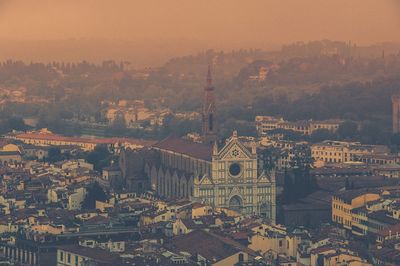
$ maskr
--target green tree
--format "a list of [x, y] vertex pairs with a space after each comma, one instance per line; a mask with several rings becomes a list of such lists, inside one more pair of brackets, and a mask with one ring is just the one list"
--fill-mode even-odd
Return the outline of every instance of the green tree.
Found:
[[393, 152], [398, 152], [400, 147], [400, 133], [396, 133], [391, 136], [390, 141], [391, 147]]
[[297, 200], [306, 196], [314, 191], [318, 188], [315, 178], [310, 174], [310, 167], [312, 163], [311, 151], [307, 145], [299, 145], [293, 149], [294, 156], [290, 164], [291, 168], [285, 171], [284, 181], [285, 181], [284, 187], [283, 198], [283, 202], [287, 203], [291, 203], [297, 201]]
[[98, 171], [100, 171], [105, 167], [109, 165], [112, 159], [113, 155], [108, 149], [107, 145], [97, 145], [93, 151], [89, 152], [86, 156], [86, 161], [94, 165], [94, 169]]
[[369, 121], [367, 121], [362, 124], [360, 132], [360, 138], [361, 142], [369, 144], [375, 144], [380, 143], [383, 137], [382, 130], [376, 123]]
[[122, 116], [117, 116], [113, 122], [111, 126], [108, 131], [107, 130], [108, 135], [115, 136], [123, 136], [127, 134], [127, 129], [124, 117]]
[[338, 136], [343, 139], [353, 139], [357, 137], [358, 133], [358, 127], [357, 123], [350, 121], [344, 121], [344, 122], [340, 124], [337, 132]]
[[7, 119], [7, 121], [8, 127], [12, 130], [16, 130], [23, 131], [27, 129], [28, 128], [25, 124], [22, 118], [20, 117], [12, 116]]
[[82, 203], [82, 208], [85, 209], [95, 209], [95, 205], [96, 201], [102, 201], [104, 202], [107, 198], [107, 196], [105, 192], [102, 188], [98, 183], [99, 182], [94, 182], [88, 187], [87, 188], [87, 192], [84, 200]]
[[310, 141], [314, 143], [319, 142], [326, 140], [331, 140], [335, 138], [335, 134], [334, 134], [330, 131], [327, 129], [316, 129], [310, 136]]
[[273, 148], [264, 148], [266, 149], [262, 149], [259, 153], [260, 159], [262, 160], [263, 164], [263, 169], [267, 171], [270, 171], [274, 169], [276, 165], [276, 162], [277, 158], [280, 154], [280, 150]]
[[59, 161], [63, 159], [62, 156], [60, 148], [56, 147], [51, 147], [50, 149], [49, 147], [47, 161], [51, 163], [53, 163]]

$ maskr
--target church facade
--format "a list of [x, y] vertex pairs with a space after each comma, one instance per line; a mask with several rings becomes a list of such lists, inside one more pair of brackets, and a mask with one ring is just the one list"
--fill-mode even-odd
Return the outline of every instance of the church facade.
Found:
[[262, 216], [268, 220], [274, 222], [276, 217], [276, 186], [274, 173], [267, 173], [258, 165], [256, 145], [250, 148], [244, 146], [238, 138], [235, 131], [233, 134], [220, 149], [214, 143], [213, 147], [199, 143], [195, 143], [175, 137], [169, 137], [152, 146], [158, 155], [158, 160], [153, 160], [145, 165], [145, 173], [150, 178], [151, 188], [157, 195], [170, 199], [177, 199], [184, 198], [205, 203], [217, 208], [228, 208], [243, 214], [254, 214]]
[[275, 175], [267, 173], [258, 167], [256, 147], [254, 145], [249, 151], [238, 139], [235, 131], [232, 136], [220, 150], [214, 145], [211, 164], [211, 175], [205, 175], [194, 180], [194, 188], [193, 199], [207, 203], [215, 207], [228, 208], [243, 214], [255, 214], [260, 215], [271, 221], [275, 221], [276, 215], [275, 211], [276, 205]]
[[[262, 216], [271, 222], [275, 222], [276, 212], [276, 192], [275, 175], [264, 171], [262, 166], [258, 165], [256, 143], [247, 148], [239, 139], [236, 132], [222, 144], [218, 144], [218, 129], [214, 93], [214, 87], [212, 86], [211, 73], [209, 68], [207, 78], [207, 84], [204, 89], [204, 100], [202, 114], [203, 143], [198, 143], [172, 136], [167, 137], [146, 150], [136, 151], [123, 150], [120, 159], [123, 174], [126, 186], [135, 191], [140, 191], [144, 189], [152, 189], [158, 196], [170, 199], [177, 199], [184, 198], [206, 203], [217, 208], [228, 208], [243, 214], [254, 214]], [[129, 157], [136, 161], [131, 166]], [[148, 180], [147, 184], [144, 180]]]

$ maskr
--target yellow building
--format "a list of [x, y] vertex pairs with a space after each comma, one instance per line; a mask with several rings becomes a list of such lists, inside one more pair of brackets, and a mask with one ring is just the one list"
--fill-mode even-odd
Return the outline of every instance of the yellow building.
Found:
[[363, 189], [357, 190], [343, 191], [338, 193], [332, 197], [332, 221], [337, 224], [341, 225], [348, 230], [352, 230], [354, 222], [359, 223], [357, 214], [353, 210], [360, 207], [364, 206], [369, 202], [374, 201], [380, 199], [380, 194]]
[[263, 116], [256, 116], [255, 121], [257, 130], [260, 136], [265, 136], [269, 131], [277, 129], [291, 130], [306, 135], [310, 135], [317, 130], [325, 129], [332, 132], [336, 132], [343, 121], [336, 119], [327, 120], [321, 121], [316, 121], [310, 120], [290, 122], [285, 120], [281, 117]]
[[324, 264], [322, 265], [337, 266], [347, 265], [350, 266], [372, 266], [372, 264], [364, 260], [358, 256], [357, 255], [347, 254], [343, 252], [343, 253], [334, 254], [324, 257]]
[[110, 148], [116, 149], [121, 147], [118, 146], [125, 146], [125, 145], [137, 147], [142, 147], [149, 146], [155, 143], [154, 141], [144, 140], [140, 139], [126, 138], [93, 138], [75, 137], [71, 137], [54, 134], [50, 132], [45, 130], [40, 130], [42, 131], [24, 133], [15, 135], [14, 138], [23, 142], [27, 144], [38, 146], [74, 146], [79, 147], [84, 150], [89, 151], [94, 150], [97, 145], [106, 145]]
[[140, 224], [141, 226], [145, 226], [156, 223], [160, 222], [173, 221], [171, 220], [175, 219], [175, 213], [168, 210], [164, 210], [164, 211], [157, 212], [151, 211], [147, 213], [142, 214], [140, 218]]
[[57, 235], [62, 233], [66, 231], [64, 225], [56, 226], [52, 224], [40, 224], [36, 225], [33, 225], [31, 226], [31, 230], [36, 233], [41, 233]]
[[328, 130], [332, 132], [336, 132], [343, 121], [342, 120], [334, 119], [329, 119], [331, 120], [317, 121], [312, 121], [310, 122], [311, 132], [313, 132], [320, 129], [324, 129]]
[[363, 145], [357, 142], [332, 141], [328, 140], [323, 142], [315, 144], [311, 146], [311, 155], [313, 159], [317, 162], [322, 161], [326, 163], [343, 163], [355, 161], [358, 161], [360, 157], [368, 155], [384, 154], [390, 152], [386, 147], [378, 145]]
[[261, 224], [251, 229], [253, 233], [249, 236], [250, 243], [248, 247], [263, 254], [270, 252], [274, 254], [279, 254], [284, 255], [290, 257], [296, 257], [299, 245], [302, 241], [303, 236], [307, 238], [310, 236], [305, 231], [299, 230], [288, 233], [286, 228], [284, 228], [278, 225]]
[[197, 203], [197, 202], [192, 204], [192, 219], [195, 219], [200, 217], [205, 216], [212, 214], [212, 207], [201, 203]]

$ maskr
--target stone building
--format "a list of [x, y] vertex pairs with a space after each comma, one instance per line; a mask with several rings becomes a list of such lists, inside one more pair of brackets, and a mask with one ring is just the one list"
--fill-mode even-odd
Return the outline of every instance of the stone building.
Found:
[[220, 207], [225, 207], [244, 214], [259, 214], [275, 222], [275, 199], [276, 195], [275, 186], [275, 178], [274, 173], [268, 174], [259, 167], [258, 168], [257, 151], [255, 145], [249, 151], [239, 140], [235, 131], [220, 150], [215, 144], [212, 151], [211, 170], [211, 175], [204, 175], [194, 180], [194, 189], [193, 198], [203, 201], [213, 206]]
[[158, 152], [158, 159], [146, 164], [145, 170], [151, 181], [151, 187], [158, 195], [168, 198], [186, 198], [209, 204], [215, 207], [229, 208], [243, 214], [259, 214], [270, 220], [275, 221], [276, 194], [275, 187], [275, 173], [268, 174], [259, 167], [257, 161], [257, 151], [254, 145], [249, 151], [239, 140], [235, 131], [220, 150], [215, 143], [213, 147], [199, 143], [195, 143], [175, 137], [169, 137], [153, 146], [154, 150]]
[[113, 181], [112, 187], [116, 189], [124, 188], [131, 192], [140, 193], [144, 192], [150, 189], [149, 169], [145, 166], [156, 164], [158, 161], [158, 154], [153, 149], [149, 148], [145, 148], [135, 149], [127, 148], [121, 150], [119, 158], [119, 167], [121, 171], [121, 179], [115, 178]]
[[218, 127], [216, 117], [216, 109], [210, 69], [209, 67], [207, 78], [207, 84], [204, 89], [203, 116], [202, 126], [203, 132], [203, 143], [192, 142], [174, 136], [170, 136], [148, 148], [132, 150], [123, 150], [120, 157], [120, 165], [123, 179], [128, 189], [139, 192], [150, 188], [159, 196], [171, 199], [187, 198], [196, 201], [203, 202], [215, 207], [228, 208], [243, 214], [258, 214], [273, 222], [275, 221], [276, 193], [275, 177], [274, 173], [267, 174], [258, 162], [255, 144], [249, 150], [239, 139], [236, 132], [222, 145], [218, 148]]
[[243, 214], [256, 214], [261, 215], [270, 220], [275, 221], [276, 194], [275, 173], [266, 173], [258, 163], [255, 145], [250, 149], [246, 148], [234, 133], [222, 147], [218, 148], [216, 144], [212, 147], [208, 145], [188, 141], [174, 136], [170, 136], [149, 148], [145, 148], [137, 150], [126, 149], [121, 152], [120, 163], [123, 182], [129, 191], [140, 193], [150, 189], [159, 196], [169, 199], [188, 199], [208, 204], [215, 207], [228, 208]]

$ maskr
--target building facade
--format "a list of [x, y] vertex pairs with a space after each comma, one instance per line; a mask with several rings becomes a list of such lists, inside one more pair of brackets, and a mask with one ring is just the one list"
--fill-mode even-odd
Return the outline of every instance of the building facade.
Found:
[[310, 120], [290, 122], [285, 120], [281, 117], [263, 116], [256, 116], [255, 118], [256, 128], [259, 136], [266, 136], [271, 131], [279, 129], [286, 130], [294, 131], [305, 135], [309, 135], [313, 134], [316, 130], [327, 130], [331, 132], [336, 132], [343, 121], [338, 119], [334, 119], [319, 121]]
[[227, 140], [226, 144], [219, 149], [215, 143], [213, 147], [199, 143], [195, 143], [175, 137], [169, 137], [152, 146], [158, 157], [146, 163], [145, 171], [151, 181], [151, 188], [157, 195], [172, 199], [185, 198], [205, 203], [217, 208], [229, 208], [243, 214], [257, 214], [275, 222], [276, 194], [274, 173], [265, 173], [258, 164], [257, 153], [255, 146], [250, 150], [243, 145], [235, 133]]
[[311, 147], [311, 154], [312, 158], [316, 161], [322, 161], [326, 163], [342, 163], [358, 161], [363, 161], [362, 159], [372, 155], [376, 157], [379, 153], [379, 155], [386, 155], [390, 152], [388, 148], [384, 146], [380, 145], [364, 145], [358, 142], [332, 141], [329, 140], [314, 144]]
[[[208, 68], [207, 83], [204, 89], [204, 99], [202, 113], [202, 143], [197, 143], [173, 136], [170, 136], [151, 146], [146, 153], [139, 150], [122, 150], [120, 158], [120, 163], [122, 175], [126, 181], [126, 185], [133, 191], [138, 188], [134, 180], [141, 180], [139, 184], [144, 184], [136, 192], [145, 189], [151, 189], [159, 196], [171, 199], [180, 199], [184, 198], [205, 203], [217, 208], [228, 208], [243, 214], [258, 214], [274, 223], [275, 219], [276, 198], [275, 183], [275, 177], [274, 173], [267, 174], [258, 163], [257, 150], [254, 142], [250, 151], [239, 139], [236, 132], [222, 145], [218, 148], [218, 129], [216, 121], [216, 108], [210, 68]], [[149, 187], [144, 181], [149, 180]]]
[[[370, 192], [366, 190], [358, 190], [352, 191], [343, 191], [338, 193], [332, 197], [332, 222], [342, 226], [346, 229], [351, 231], [355, 224], [364, 224], [363, 221], [362, 214], [355, 209], [365, 206], [368, 202], [377, 201], [381, 196], [377, 193]], [[359, 227], [362, 234], [362, 230], [363, 231], [360, 225]]]
[[205, 175], [194, 181], [194, 191], [193, 198], [200, 200], [216, 207], [228, 208], [244, 214], [258, 214], [275, 222], [275, 198], [276, 194], [275, 187], [275, 179], [274, 174], [268, 175], [263, 171], [260, 170], [257, 164], [257, 152], [255, 146], [249, 151], [238, 139], [235, 131], [231, 138], [227, 141], [226, 145], [219, 150], [214, 144], [211, 166], [212, 176]]

